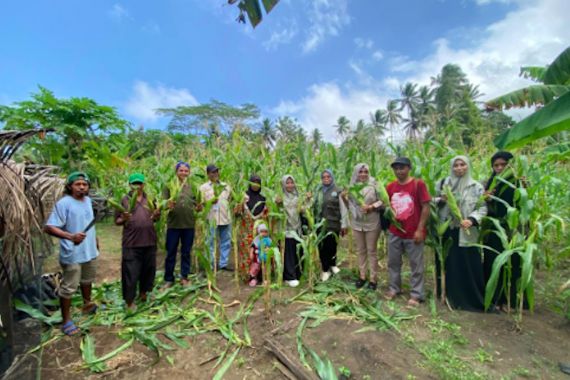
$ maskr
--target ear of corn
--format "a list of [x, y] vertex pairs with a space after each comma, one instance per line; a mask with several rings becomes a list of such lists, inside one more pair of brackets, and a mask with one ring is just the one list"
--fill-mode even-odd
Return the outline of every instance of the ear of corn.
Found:
[[111, 198], [107, 198], [107, 203], [116, 210], [122, 213], [126, 212], [126, 209], [122, 206], [121, 202], [117, 202], [117, 201]]
[[453, 217], [459, 222], [463, 220], [464, 218], [462, 214], [456, 198], [451, 189], [451, 187], [446, 185], [443, 189], [445, 196], [446, 194], [447, 200], [447, 206], [448, 206]]
[[135, 189], [130, 193], [129, 198], [129, 212], [132, 213], [133, 213], [136, 207], [138, 199], [138, 189]]
[[390, 198], [385, 186], [381, 181], [378, 181], [378, 185], [377, 189], [378, 191], [378, 195], [383, 204], [385, 208], [384, 215], [390, 222], [390, 224], [397, 228], [399, 231], [405, 232], [402, 227], [400, 223], [396, 218], [396, 214], [391, 205]]

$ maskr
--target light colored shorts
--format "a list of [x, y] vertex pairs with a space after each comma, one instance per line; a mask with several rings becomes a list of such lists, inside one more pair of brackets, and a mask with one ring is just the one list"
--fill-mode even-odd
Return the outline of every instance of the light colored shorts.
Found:
[[94, 259], [88, 262], [79, 264], [66, 264], [60, 263], [63, 274], [63, 278], [58, 293], [59, 297], [70, 299], [77, 290], [80, 284], [90, 284], [95, 281], [96, 275], [97, 260]]

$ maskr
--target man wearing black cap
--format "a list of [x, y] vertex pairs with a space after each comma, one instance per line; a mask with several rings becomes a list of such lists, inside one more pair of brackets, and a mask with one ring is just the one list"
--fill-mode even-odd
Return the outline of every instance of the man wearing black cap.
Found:
[[401, 275], [402, 257], [405, 252], [409, 255], [411, 272], [411, 292], [408, 306], [417, 306], [424, 298], [424, 281], [423, 274], [424, 270], [423, 253], [424, 242], [426, 234], [426, 223], [430, 214], [429, 203], [431, 199], [424, 181], [410, 177], [411, 161], [406, 157], [397, 157], [391, 165], [397, 179], [387, 186], [387, 190], [396, 219], [400, 225], [401, 229], [391, 224], [388, 233], [388, 254], [389, 288], [385, 298], [392, 299], [401, 292]]
[[207, 174], [209, 181], [201, 186], [199, 189], [205, 202], [212, 201], [212, 205], [208, 214], [208, 219], [211, 225], [216, 226], [210, 228], [209, 241], [212, 267], [215, 263], [215, 235], [218, 235], [220, 250], [220, 258], [217, 268], [221, 270], [232, 271], [228, 264], [231, 247], [231, 216], [229, 204], [231, 192], [229, 185], [219, 180], [219, 168], [213, 164], [209, 164], [206, 169]]

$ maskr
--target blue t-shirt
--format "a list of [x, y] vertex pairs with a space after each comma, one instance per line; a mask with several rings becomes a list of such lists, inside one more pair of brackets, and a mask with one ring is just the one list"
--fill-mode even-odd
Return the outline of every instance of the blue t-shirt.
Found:
[[[76, 199], [66, 194], [64, 197], [57, 202], [45, 225], [57, 227], [72, 234], [82, 232], [94, 218], [91, 199], [87, 196], [81, 201]], [[94, 259], [98, 256], [95, 227], [93, 226], [87, 233], [86, 237], [81, 244], [76, 245], [70, 240], [64, 239], [60, 239], [60, 262], [64, 264], [71, 264], [88, 262]]]

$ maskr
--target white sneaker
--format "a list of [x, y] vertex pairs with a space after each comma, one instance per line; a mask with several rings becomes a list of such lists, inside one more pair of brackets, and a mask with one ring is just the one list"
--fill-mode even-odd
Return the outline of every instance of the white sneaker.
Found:
[[340, 270], [337, 266], [333, 266], [332, 265], [331, 270], [333, 274], [337, 274], [341, 271]]
[[331, 276], [330, 272], [326, 271], [328, 272], [322, 272], [321, 276], [321, 280], [322, 282], [326, 282]]
[[297, 287], [299, 285], [299, 281], [297, 280], [292, 280], [288, 281], [285, 281], [288, 286], [293, 287]]

